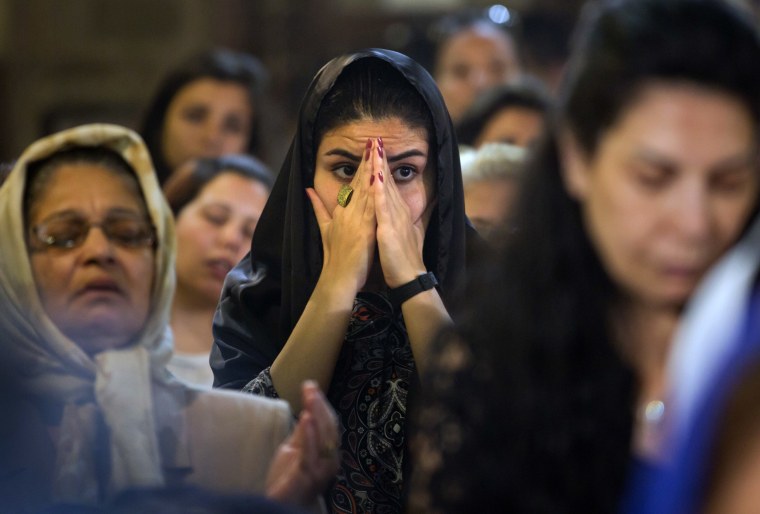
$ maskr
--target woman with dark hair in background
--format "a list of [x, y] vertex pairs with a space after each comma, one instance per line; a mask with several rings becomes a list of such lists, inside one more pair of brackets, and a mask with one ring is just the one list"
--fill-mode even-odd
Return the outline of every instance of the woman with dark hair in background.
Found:
[[152, 156], [160, 183], [164, 183], [172, 171], [190, 159], [237, 153], [261, 155], [260, 126], [264, 107], [263, 94], [269, 76], [262, 64], [251, 55], [226, 49], [214, 49], [195, 56], [167, 75], [161, 83], [146, 112], [140, 131]]
[[216, 385], [284, 398], [298, 409], [297, 384], [309, 376], [324, 387], [341, 420], [341, 470], [328, 500], [333, 512], [399, 512], [403, 507], [409, 460], [406, 449], [407, 404], [417, 385], [418, 363], [425, 362], [431, 337], [450, 320], [444, 301], [449, 302], [471, 256], [466, 254], [477, 236], [466, 223], [458, 152], [450, 119], [433, 79], [421, 66], [405, 56], [388, 50], [372, 49], [337, 57], [324, 66], [314, 79], [301, 106], [298, 130], [255, 233], [250, 254], [228, 276], [214, 324], [215, 346], [211, 353]]
[[704, 274], [742, 234], [758, 201], [758, 123], [760, 119], [760, 42], [754, 25], [724, 2], [696, 0], [626, 0], [589, 4], [560, 95], [556, 124], [540, 143], [527, 170], [515, 220], [517, 228], [500, 257], [471, 288], [472, 303], [458, 328], [439, 341], [423, 381], [425, 396], [419, 418], [412, 509], [425, 512], [486, 511], [494, 507], [511, 512], [614, 512], [620, 505], [629, 470], [656, 466], [668, 451], [661, 446], [668, 390], [665, 372], [672, 338], [683, 308]]
[[553, 101], [544, 85], [537, 79], [525, 76], [508, 84], [496, 86], [480, 95], [463, 115], [456, 127], [458, 143], [476, 148], [488, 143], [505, 143], [522, 147], [533, 146], [544, 129]]
[[436, 46], [433, 67], [433, 75], [442, 94], [447, 108], [452, 119], [456, 123], [473, 102], [486, 90], [497, 85], [507, 83], [519, 77], [522, 72], [522, 67], [516, 40], [503, 26], [495, 23], [480, 11], [466, 11], [455, 15], [447, 16], [438, 21], [433, 28]]
[[176, 278], [177, 286], [172, 305], [171, 321], [174, 343], [173, 355], [167, 367], [177, 376], [190, 383], [203, 387], [212, 387], [213, 375], [209, 363], [209, 354], [213, 340], [212, 321], [226, 275], [250, 250], [250, 242], [274, 181], [273, 176], [263, 163], [254, 157], [243, 155], [227, 155], [223, 157], [193, 160], [182, 166], [170, 177], [164, 186], [164, 193], [175, 217], [177, 240]]

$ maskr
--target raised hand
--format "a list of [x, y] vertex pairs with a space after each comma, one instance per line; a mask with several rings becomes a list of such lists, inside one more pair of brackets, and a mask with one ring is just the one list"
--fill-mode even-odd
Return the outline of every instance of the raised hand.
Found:
[[279, 448], [270, 467], [266, 488], [267, 496], [278, 501], [304, 506], [308, 506], [313, 503], [335, 477], [339, 466], [339, 439], [337, 418], [332, 408], [314, 381], [305, 381], [302, 386], [302, 410], [297, 423], [291, 435]]
[[422, 215], [413, 221], [409, 207], [402, 197], [390, 170], [382, 139], [378, 138], [373, 144], [372, 155], [372, 164], [377, 179], [374, 190], [375, 210], [377, 221], [377, 240], [380, 259], [386, 284], [392, 289], [412, 280], [426, 271], [422, 254], [425, 231], [424, 223], [429, 219], [434, 203], [429, 201]]
[[307, 193], [312, 203], [319, 227], [323, 243], [324, 257], [322, 275], [337, 287], [346, 287], [353, 295], [365, 284], [373, 259], [376, 228], [374, 197], [371, 191], [372, 164], [371, 156], [372, 142], [368, 139], [363, 158], [350, 184], [353, 190], [350, 201], [345, 207], [335, 206], [331, 212], [312, 188], [307, 188]]

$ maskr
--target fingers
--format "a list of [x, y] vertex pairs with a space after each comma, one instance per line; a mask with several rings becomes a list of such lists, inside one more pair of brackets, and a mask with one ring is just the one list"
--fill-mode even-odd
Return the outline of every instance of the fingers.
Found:
[[310, 200], [316, 216], [318, 224], [321, 226], [330, 222], [332, 218], [329, 212], [323, 203], [321, 199], [313, 188], [306, 188], [306, 193]]
[[406, 218], [399, 218], [405, 221], [409, 218], [408, 207], [403, 200], [390, 170], [382, 140], [382, 138], [377, 138], [376, 142], [376, 146], [373, 150], [372, 161], [372, 165], [376, 171], [377, 183], [374, 196], [376, 209], [375, 210], [378, 221], [390, 222], [393, 217], [398, 216], [406, 215]]
[[316, 432], [315, 423], [312, 415], [308, 412], [304, 412], [299, 419], [297, 428], [301, 428], [299, 441], [301, 445], [302, 455], [301, 461], [302, 465], [305, 469], [314, 469], [318, 464], [320, 443]]
[[371, 177], [373, 173], [371, 157], [373, 142], [369, 137], [366, 142], [362, 159], [350, 184], [354, 191], [365, 193], [371, 188]]
[[[309, 437], [313, 436], [313, 439], [309, 439], [308, 443], [313, 445], [314, 453], [309, 453], [308, 457], [310, 462], [315, 464], [319, 474], [330, 475], [335, 473], [339, 464], [339, 440], [337, 416], [329, 403], [315, 382], [311, 381], [305, 381], [302, 388], [304, 411], [309, 417], [312, 432], [305, 432]], [[311, 460], [313, 456], [317, 461]]]
[[321, 440], [336, 440], [338, 435], [337, 416], [326, 398], [314, 381], [305, 381], [302, 388], [303, 394], [302, 404], [306, 407], [313, 417]]

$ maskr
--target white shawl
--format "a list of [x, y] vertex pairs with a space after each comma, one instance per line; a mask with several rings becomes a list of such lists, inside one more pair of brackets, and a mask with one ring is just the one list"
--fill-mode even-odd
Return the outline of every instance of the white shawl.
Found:
[[[175, 249], [173, 221], [158, 184], [147, 149], [138, 135], [127, 129], [113, 125], [95, 124], [72, 129], [38, 140], [24, 152], [0, 190], [0, 345], [4, 356], [19, 373], [22, 386], [35, 397], [58, 400], [65, 405], [58, 443], [53, 489], [54, 499], [84, 503], [99, 503], [99, 484], [92, 456], [95, 440], [97, 412], [105, 420], [109, 435], [111, 473], [107, 491], [114, 493], [129, 487], [163, 485], [162, 458], [157, 440], [157, 427], [177, 423], [176, 419], [162, 419], [180, 410], [167, 404], [181, 401], [182, 388], [172, 387], [172, 379], [165, 370], [172, 346], [168, 322], [174, 286], [173, 268]], [[72, 146], [98, 146], [117, 151], [135, 170], [158, 240], [150, 313], [136, 344], [127, 348], [102, 352], [92, 358], [59, 331], [45, 312], [36, 290], [26, 246], [23, 222], [23, 201], [28, 164]], [[173, 394], [156, 394], [155, 384], [166, 384]]]

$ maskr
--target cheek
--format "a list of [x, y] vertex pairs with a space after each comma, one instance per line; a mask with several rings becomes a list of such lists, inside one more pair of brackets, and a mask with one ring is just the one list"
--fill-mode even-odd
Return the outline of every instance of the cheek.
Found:
[[400, 190], [401, 196], [402, 198], [409, 208], [412, 221], [417, 222], [423, 215], [428, 204], [427, 196], [424, 185], [420, 182], [415, 184], [409, 184]]
[[30, 262], [33, 276], [38, 294], [43, 307], [48, 316], [55, 321], [65, 305], [67, 292], [66, 284], [70, 271], [63, 262], [64, 258], [54, 259], [47, 259], [44, 255], [36, 254], [31, 257]]
[[223, 146], [222, 153], [245, 153], [247, 145], [248, 134], [239, 134], [227, 135], [224, 140]]
[[161, 142], [162, 147], [165, 158], [170, 159], [176, 159], [178, 154], [183, 153], [186, 145], [185, 142], [189, 136], [186, 124], [175, 118], [167, 118], [162, 135]]
[[214, 228], [205, 226], [199, 223], [192, 224], [178, 220], [176, 233], [177, 243], [176, 268], [179, 275], [185, 270], [191, 269], [202, 259], [210, 245], [211, 236]]
[[314, 183], [314, 189], [325, 207], [331, 215], [337, 206], [337, 197], [341, 184], [336, 179], [332, 179], [329, 174], [318, 171], [315, 176]]
[[719, 237], [724, 245], [728, 245], [734, 242], [738, 237], [742, 229], [743, 229], [756, 205], [755, 199], [757, 195], [756, 189], [752, 188], [751, 194], [746, 194], [745, 197], [739, 200], [733, 199], [726, 199], [715, 207], [716, 213], [715, 217], [719, 220], [720, 233]]

